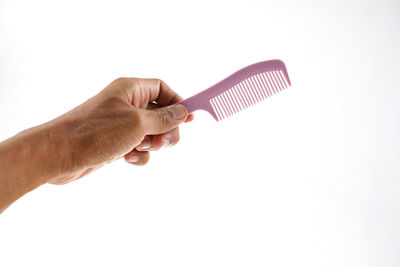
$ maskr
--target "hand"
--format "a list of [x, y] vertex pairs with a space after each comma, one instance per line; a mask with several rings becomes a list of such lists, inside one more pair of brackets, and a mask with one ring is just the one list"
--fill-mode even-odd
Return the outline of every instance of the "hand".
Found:
[[150, 151], [158, 150], [163, 147], [175, 145], [179, 140], [179, 133], [178, 124], [192, 120], [193, 116], [187, 114], [186, 108], [182, 105], [172, 105], [183, 99], [161, 80], [155, 79], [119, 78], [111, 83], [97, 95], [69, 112], [49, 123], [54, 125], [66, 135], [62, 137], [69, 142], [60, 149], [66, 152], [62, 158], [63, 174], [47, 182], [55, 184], [64, 184], [82, 177], [105, 164], [124, 157], [127, 162], [136, 165], [144, 165], [149, 161]]

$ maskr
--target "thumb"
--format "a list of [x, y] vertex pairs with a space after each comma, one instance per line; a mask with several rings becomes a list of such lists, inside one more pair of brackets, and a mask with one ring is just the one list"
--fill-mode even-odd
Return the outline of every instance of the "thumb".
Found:
[[151, 134], [153, 135], [165, 133], [177, 127], [181, 123], [185, 121], [188, 115], [188, 112], [185, 106], [180, 104], [177, 104], [169, 106], [152, 110], [143, 110], [144, 114], [145, 128], [146, 134]]

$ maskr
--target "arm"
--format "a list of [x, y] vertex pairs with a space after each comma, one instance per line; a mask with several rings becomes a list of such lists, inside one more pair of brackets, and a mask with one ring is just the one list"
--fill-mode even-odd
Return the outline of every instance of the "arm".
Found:
[[0, 211], [2, 211], [9, 205], [24, 194], [32, 190], [51, 179], [63, 174], [63, 164], [66, 160], [65, 150], [67, 145], [60, 131], [61, 126], [45, 124], [22, 132], [0, 144]]
[[21, 196], [45, 183], [64, 184], [82, 177], [105, 164], [124, 157], [127, 162], [136, 165], [144, 165], [149, 159], [149, 151], [157, 150], [167, 145], [175, 145], [179, 139], [178, 125], [183, 122], [192, 120], [192, 115], [188, 116], [186, 108], [181, 105], [170, 105], [183, 100], [162, 81], [154, 79], [120, 78], [113, 82], [97, 95], [69, 112], [51, 121], [24, 131], [5, 141], [0, 144], [0, 212]]

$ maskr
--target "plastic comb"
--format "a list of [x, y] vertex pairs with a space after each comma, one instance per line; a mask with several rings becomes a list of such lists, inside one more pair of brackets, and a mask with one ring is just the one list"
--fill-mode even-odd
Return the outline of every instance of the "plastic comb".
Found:
[[280, 60], [269, 60], [250, 65], [236, 72], [218, 83], [203, 91], [191, 97], [184, 100], [178, 104], [184, 104], [190, 114], [196, 110], [204, 110], [211, 114], [217, 121], [224, 119], [253, 105], [287, 88], [291, 83], [284, 63]]

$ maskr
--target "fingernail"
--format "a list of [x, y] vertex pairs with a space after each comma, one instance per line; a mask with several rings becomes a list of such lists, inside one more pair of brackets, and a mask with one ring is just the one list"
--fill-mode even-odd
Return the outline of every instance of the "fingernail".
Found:
[[142, 149], [146, 150], [149, 149], [151, 147], [151, 143], [149, 142], [150, 143], [145, 143], [139, 148]]
[[151, 139], [147, 136], [146, 136], [139, 147], [139, 149], [144, 150], [148, 150], [150, 147], [151, 149], [152, 143]]
[[128, 157], [128, 161], [131, 162], [138, 162], [139, 161], [139, 157], [136, 155], [131, 155]]
[[163, 147], [167, 147], [170, 143], [171, 142], [167, 139], [164, 139], [163, 142]]
[[176, 121], [180, 120], [186, 116], [187, 112], [185, 106], [178, 104], [179, 105], [174, 105], [169, 108], [170, 113], [171, 111], [172, 118]]

